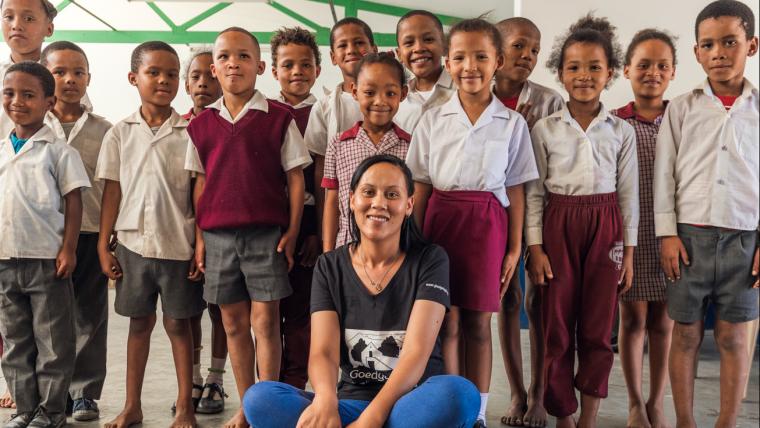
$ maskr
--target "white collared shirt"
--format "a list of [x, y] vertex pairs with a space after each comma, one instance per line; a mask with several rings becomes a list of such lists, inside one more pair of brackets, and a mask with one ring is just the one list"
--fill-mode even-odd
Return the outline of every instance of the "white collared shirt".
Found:
[[445, 191], [463, 190], [492, 192], [505, 208], [510, 204], [505, 189], [538, 178], [528, 127], [522, 116], [507, 109], [495, 96], [473, 126], [462, 106], [458, 96], [454, 95], [446, 103], [423, 114], [414, 132], [406, 161], [416, 181], [432, 184], [434, 188]]
[[92, 233], [99, 233], [99, 225], [103, 187], [103, 182], [95, 179], [95, 171], [102, 142], [107, 131], [111, 128], [112, 124], [103, 118], [92, 113], [90, 108], [84, 106], [84, 113], [75, 123], [67, 138], [62, 125], [56, 116], [51, 111], [46, 115], [45, 122], [53, 131], [58, 139], [65, 141], [79, 152], [92, 187], [82, 192], [83, 213], [81, 227], [81, 232]]
[[408, 94], [406, 98], [399, 106], [394, 122], [408, 133], [413, 134], [416, 127], [423, 113], [434, 107], [445, 104], [456, 92], [456, 87], [449, 73], [444, 68], [430, 95], [426, 98], [417, 88], [417, 78], [413, 77], [408, 82]]
[[289, 104], [281, 92], [276, 99], [280, 102], [289, 106], [296, 110], [314, 105], [318, 102], [317, 98], [312, 94], [310, 93], [307, 98], [302, 101], [298, 104], [294, 106]]
[[542, 244], [543, 215], [546, 192], [564, 195], [590, 195], [616, 192], [624, 229], [624, 246], [635, 246], [637, 242], [639, 213], [638, 171], [635, 130], [630, 124], [608, 112], [602, 104], [599, 113], [584, 132], [567, 108], [560, 110], [536, 123], [531, 134], [540, 179], [528, 184], [526, 192], [526, 245]]
[[[281, 166], [285, 172], [298, 167], [304, 168], [311, 164], [312, 160], [304, 143], [302, 135], [296, 124], [295, 120], [291, 120], [284, 138], [280, 153], [281, 159]], [[265, 96], [256, 89], [251, 99], [244, 106], [234, 119], [224, 104], [224, 99], [223, 97], [206, 107], [218, 110], [221, 118], [222, 118], [233, 124], [240, 120], [247, 114], [249, 109], [254, 109], [266, 112], [269, 110], [269, 105]], [[186, 150], [184, 166], [186, 170], [201, 174], [205, 174], [205, 170], [201, 162], [195, 146], [188, 137], [188, 143]]]
[[305, 144], [309, 151], [321, 156], [326, 155], [327, 144], [332, 137], [349, 129], [358, 121], [363, 119], [358, 103], [350, 93], [342, 91], [342, 82], [332, 91], [324, 89], [326, 96], [313, 105], [304, 137]]
[[759, 158], [759, 101], [757, 89], [745, 78], [742, 93], [728, 111], [714, 94], [707, 80], [691, 91], [675, 98], [667, 106], [657, 139], [654, 175], [654, 198], [656, 236], [677, 236], [677, 223], [704, 225], [743, 230], [758, 229], [760, 195]]
[[16, 154], [9, 137], [3, 138], [0, 142], [0, 222], [0, 259], [23, 258], [55, 259], [62, 245], [65, 220], [63, 212], [63, 197], [75, 189], [91, 186], [78, 152], [59, 139], [46, 124], [26, 142]]
[[96, 179], [119, 181], [122, 194], [118, 217], [114, 228], [118, 235], [119, 242], [131, 251], [148, 258], [179, 260], [189, 260], [194, 252], [195, 223], [191, 197], [191, 174], [184, 169], [184, 161], [190, 139], [186, 130], [188, 123], [175, 110], [154, 135], [138, 109], [135, 113], [114, 125], [104, 138], [96, 170]]

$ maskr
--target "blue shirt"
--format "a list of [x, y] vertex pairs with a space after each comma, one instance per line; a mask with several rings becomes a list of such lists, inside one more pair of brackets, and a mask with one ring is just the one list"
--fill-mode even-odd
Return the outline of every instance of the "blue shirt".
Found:
[[10, 138], [15, 153], [18, 153], [20, 150], [28, 140], [29, 139], [21, 139], [16, 136], [15, 132], [11, 132]]

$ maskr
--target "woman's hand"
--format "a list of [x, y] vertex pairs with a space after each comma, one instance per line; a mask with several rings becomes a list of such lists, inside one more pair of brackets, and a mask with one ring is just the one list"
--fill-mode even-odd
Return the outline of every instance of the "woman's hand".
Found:
[[341, 428], [341, 422], [338, 411], [337, 399], [325, 401], [315, 398], [311, 405], [306, 408], [301, 415], [298, 421], [296, 428]]
[[548, 285], [548, 281], [554, 278], [549, 260], [541, 245], [532, 245], [529, 247], [528, 270], [529, 277], [533, 284], [543, 286]]

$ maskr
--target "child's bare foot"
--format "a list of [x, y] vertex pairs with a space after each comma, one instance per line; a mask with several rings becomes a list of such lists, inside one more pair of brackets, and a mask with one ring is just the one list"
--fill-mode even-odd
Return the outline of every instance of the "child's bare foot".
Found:
[[526, 395], [514, 394], [512, 396], [511, 403], [504, 416], [501, 417], [501, 423], [510, 426], [523, 426], [523, 417], [527, 409]]
[[629, 407], [629, 413], [628, 420], [626, 426], [628, 428], [652, 428], [647, 415], [647, 410], [643, 403], [637, 403], [639, 404], [634, 404]]
[[534, 428], [542, 428], [547, 426], [548, 420], [548, 416], [541, 399], [534, 399], [529, 396], [528, 401], [527, 410], [523, 419], [523, 426]]
[[647, 415], [652, 428], [668, 428], [672, 427], [669, 425], [662, 406], [662, 402], [660, 405], [655, 405], [654, 403], [648, 402], [646, 406]]
[[243, 413], [242, 409], [239, 409], [237, 413], [230, 420], [225, 423], [224, 428], [249, 428], [249, 424], [247, 422]]
[[194, 415], [194, 412], [190, 411], [183, 410], [178, 406], [173, 423], [171, 424], [170, 428], [197, 428], [197, 422]]
[[569, 416], [558, 418], [560, 417], [556, 418], [556, 428], [576, 428], [577, 424], [573, 416], [571, 415]]
[[104, 425], [105, 428], [128, 428], [134, 425], [140, 424], [142, 423], [143, 415], [141, 410], [139, 407], [135, 408], [125, 407], [119, 415], [113, 420], [109, 422]]
[[5, 395], [4, 393], [2, 397], [0, 397], [0, 408], [16, 408], [16, 405], [10, 394], [10, 391], [6, 390]]

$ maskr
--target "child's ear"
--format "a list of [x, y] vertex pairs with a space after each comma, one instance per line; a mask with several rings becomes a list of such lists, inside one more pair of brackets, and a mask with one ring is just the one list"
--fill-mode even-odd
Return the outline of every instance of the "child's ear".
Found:
[[676, 73], [676, 67], [674, 64], [673, 67], [671, 77], [670, 79], [671, 81], [675, 79]]
[[630, 70], [630, 65], [625, 65], [623, 70], [623, 74], [625, 78], [630, 80], [629, 72]]
[[355, 81], [351, 83], [351, 92], [354, 99], [354, 100], [358, 100], [358, 95], [357, 97], [358, 92], [357, 88], [356, 81]]
[[218, 80], [218, 76], [217, 76], [215, 64], [212, 62], [210, 65], [210, 70], [212, 74], [213, 77]]
[[444, 64], [446, 71], [450, 73], [450, 64], [448, 56], [446, 56], [445, 59]]
[[758, 52], [758, 38], [759, 37], [755, 36], [749, 41], [748, 57], [752, 57], [753, 56]]
[[376, 45], [372, 45], [372, 51], [373, 53], [377, 53], [378, 51], [378, 47]]
[[91, 81], [91, 72], [90, 74], [88, 70], [87, 76], [86, 87], [88, 87]]
[[401, 102], [403, 102], [407, 96], [408, 95], [408, 91], [409, 89], [407, 85], [403, 85], [401, 91], [400, 103]]
[[315, 78], [319, 78], [319, 77], [321, 73], [321, 66], [317, 65], [316, 67], [315, 65]]
[[499, 54], [497, 58], [497, 70], [501, 70], [503, 67], [505, 63], [505, 57], [503, 53], [501, 54]]
[[336, 60], [334, 51], [333, 51], [331, 47], [330, 52], [330, 57], [332, 64], [332, 65], [337, 66], [337, 60]]
[[57, 99], [54, 94], [53, 96], [47, 97], [46, 100], [46, 110], [48, 111], [52, 111], [55, 106]]
[[257, 68], [257, 75], [263, 75], [265, 71], [266, 67], [265, 61], [259, 61]]
[[697, 44], [696, 42], [693, 48], [693, 49], [697, 62], [700, 62], [700, 58], [698, 42]]
[[271, 69], [272, 73], [273, 76], [275, 80], [278, 80], [278, 77], [277, 68], [275, 64], [273, 64]]
[[137, 74], [133, 72], [130, 71], [128, 74], [128, 79], [129, 83], [133, 86], [137, 86]]
[[187, 94], [190, 95], [191, 93], [190, 83], [188, 79], [185, 79], [185, 89]]
[[46, 37], [50, 37], [53, 35], [54, 31], [54, 25], [52, 21], [50, 20], [48, 20], [48, 24], [46, 33]]

